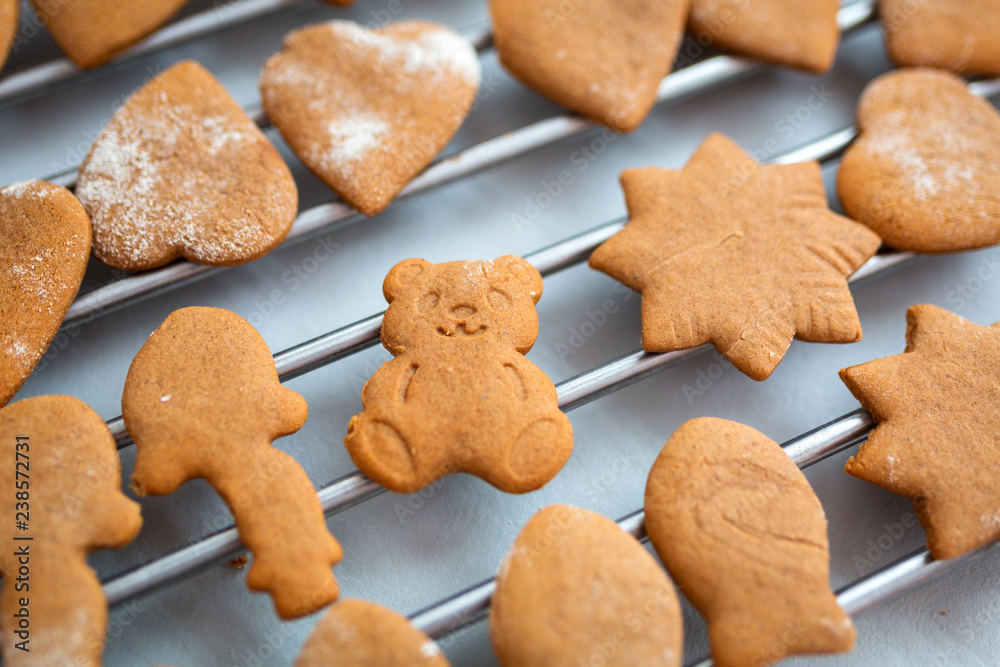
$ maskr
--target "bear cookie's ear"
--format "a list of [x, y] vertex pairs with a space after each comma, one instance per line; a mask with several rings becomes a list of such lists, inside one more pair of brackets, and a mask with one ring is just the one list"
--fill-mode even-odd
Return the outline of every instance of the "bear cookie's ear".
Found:
[[542, 277], [536, 268], [523, 258], [513, 255], [505, 255], [485, 264], [485, 270], [492, 285], [506, 288], [515, 294], [526, 294], [532, 299], [533, 303], [537, 303], [541, 296], [543, 287]]
[[383, 284], [383, 293], [386, 301], [391, 303], [394, 299], [402, 295], [407, 286], [426, 270], [434, 265], [424, 259], [412, 258], [400, 262], [393, 267], [387, 275]]

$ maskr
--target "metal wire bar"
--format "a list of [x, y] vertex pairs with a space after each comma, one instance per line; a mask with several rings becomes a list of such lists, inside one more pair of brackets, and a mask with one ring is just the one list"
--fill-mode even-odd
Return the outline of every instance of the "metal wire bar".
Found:
[[[400, 199], [428, 191], [595, 127], [594, 123], [573, 114], [562, 114], [536, 123], [469, 148], [451, 157], [437, 161], [403, 189]], [[97, 317], [231, 267], [211, 267], [182, 260], [160, 268], [132, 275], [79, 295], [68, 311], [63, 327], [78, 326]], [[658, 103], [673, 101], [735, 79], [763, 68], [761, 63], [729, 56], [717, 56], [667, 75], [658, 89]], [[343, 202], [331, 201], [300, 213], [283, 245], [295, 245], [329, 229], [359, 222], [365, 218]], [[845, 32], [854, 30], [874, 19], [874, 4], [866, 0], [841, 9], [839, 19]]]
[[[287, 7], [299, 4], [304, 0], [235, 0], [226, 4], [218, 4], [212, 8], [167, 25], [152, 35], [118, 55], [111, 63], [119, 63], [191, 40], [269, 15]], [[45, 88], [86, 73], [67, 58], [63, 57], [7, 75], [0, 82], [0, 103], [22, 95], [38, 92]]]
[[[152, 591], [203, 570], [214, 563], [238, 554], [244, 547], [234, 526], [104, 582], [104, 591], [109, 603], [114, 604]], [[639, 351], [580, 374], [559, 384], [557, 388], [560, 408], [569, 411], [667, 368], [708, 349], [707, 344], [698, 348], [662, 354], [651, 354]], [[376, 315], [275, 356], [282, 361], [278, 372], [291, 376], [322, 365], [377, 342], [381, 315]], [[539, 262], [540, 268], [548, 272], [568, 266], [567, 260], [573, 256], [580, 262], [603, 239], [609, 238], [625, 223], [616, 221], [553, 246], [525, 258]], [[357, 471], [317, 490], [326, 515], [338, 512], [382, 493], [384, 489]], [[884, 272], [911, 257], [907, 252], [874, 256], [850, 280], [856, 281]], [[119, 417], [110, 424], [121, 447], [128, 440], [124, 425]], [[800, 155], [813, 155], [813, 159], [822, 158], [828, 153], [818, 154], [818, 148], [811, 153], [804, 147], [794, 152]], [[830, 143], [822, 139], [814, 144], [830, 153]]]

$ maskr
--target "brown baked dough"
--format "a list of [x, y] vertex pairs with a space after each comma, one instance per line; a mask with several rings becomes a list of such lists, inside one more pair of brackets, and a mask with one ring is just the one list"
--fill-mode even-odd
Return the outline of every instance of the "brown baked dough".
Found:
[[982, 327], [935, 306], [918, 304], [907, 311], [906, 352], [842, 370], [840, 377], [878, 425], [845, 468], [848, 473], [913, 500], [916, 513], [927, 533], [930, 555], [938, 559], [951, 558], [1000, 538], [1000, 479], [995, 472], [1000, 466], [1000, 451], [997, 434], [1000, 430], [1000, 323]]
[[423, 633], [411, 625], [408, 620], [392, 611], [367, 601], [351, 599], [336, 603], [321, 619], [305, 643], [295, 663], [295, 667], [330, 667], [337, 665], [356, 667], [448, 667], [449, 663], [435, 643]]
[[490, 640], [503, 667], [575, 667], [598, 664], [608, 667], [680, 667], [683, 637], [680, 607], [671, 582], [652, 556], [633, 538], [612, 521], [594, 513], [567, 505], [553, 505], [540, 510], [522, 529], [500, 567], [489, 615]]
[[86, 270], [91, 244], [91, 226], [83, 207], [66, 188], [41, 181], [24, 181], [0, 189], [0, 407], [8, 402], [38, 364], [60, 326], [79, 289]]
[[191, 60], [170, 67], [136, 92], [119, 108], [93, 145], [80, 168], [76, 193], [91, 216], [94, 231], [93, 252], [98, 259], [115, 269], [131, 271], [152, 269], [181, 257], [200, 263], [223, 267], [256, 260], [281, 243], [291, 228], [297, 210], [297, 189], [289, 169], [271, 143], [207, 69]]
[[690, 0], [591, 0], [584, 2], [561, 0], [491, 0], [490, 5], [497, 51], [502, 64], [527, 86], [558, 103], [616, 131], [628, 132], [639, 126], [655, 103], [659, 83], [671, 70], [683, 32]]
[[[139, 506], [121, 492], [121, 466], [113, 437], [103, 420], [83, 402], [69, 396], [44, 396], [16, 402], [0, 410], [0, 453], [0, 484], [5, 491], [9, 519], [4, 521], [0, 572], [4, 579], [0, 605], [0, 625], [3, 662], [6, 667], [68, 666], [100, 667], [108, 622], [107, 603], [96, 573], [87, 565], [87, 555], [97, 549], [121, 548], [136, 538], [142, 523]], [[28, 507], [23, 518], [16, 515], [17, 493], [24, 493]], [[26, 630], [17, 613], [27, 609]], [[17, 529], [16, 519], [25, 521], [27, 529]], [[27, 640], [25, 652], [14, 645]]]
[[645, 496], [645, 527], [661, 559], [689, 601], [707, 620], [713, 660], [718, 667], [764, 667], [792, 655], [847, 652], [855, 643], [855, 630], [830, 588], [827, 526], [823, 508], [802, 472], [776, 443], [748, 426], [720, 419], [702, 418], [689, 421], [678, 429], [666, 444], [650, 471]]
[[288, 619], [313, 613], [336, 599], [339, 590], [330, 568], [342, 558], [342, 550], [326, 526], [323, 510], [307, 474], [291, 456], [271, 446], [273, 439], [296, 432], [306, 420], [307, 405], [301, 396], [279, 384], [275, 364], [265, 342], [251, 325], [235, 314], [222, 309], [195, 307], [174, 311], [150, 337], [133, 360], [125, 384], [122, 402], [124, 422], [138, 449], [131, 485], [140, 494], [167, 495], [191, 479], [204, 478], [218, 491], [233, 512], [241, 538], [253, 555], [246, 583], [251, 590], [269, 592], [280, 617]]
[[7, 58], [19, 25], [18, 20], [19, 10], [20, 4], [19, 0], [0, 0], [0, 68], [1, 70]]
[[622, 179], [630, 220], [624, 229], [602, 245], [590, 256], [590, 265], [642, 293], [642, 345], [650, 353], [692, 348], [710, 342], [739, 370], [757, 381], [768, 378], [795, 337], [809, 342], [850, 343], [861, 339], [861, 326], [845, 279], [877, 251], [880, 239], [868, 229], [829, 210], [818, 162], [762, 166], [725, 136], [715, 134], [706, 139], [682, 170], [634, 169], [623, 172]]
[[523, 493], [540, 488], [560, 471], [572, 451], [572, 426], [560, 409], [554, 383], [524, 356], [537, 338], [538, 322], [535, 306], [542, 293], [542, 278], [536, 269], [523, 259], [510, 255], [487, 261], [463, 261], [433, 264], [421, 259], [406, 260], [393, 267], [383, 283], [384, 294], [389, 304], [381, 329], [381, 342], [396, 358], [379, 368], [362, 390], [363, 411], [349, 422], [345, 445], [356, 465], [379, 484], [399, 493], [412, 493], [455, 471], [474, 474], [506, 492]]
[[847, 213], [880, 234], [887, 245], [897, 249], [927, 253], [940, 253], [984, 247], [1000, 243], [1000, 113], [990, 103], [973, 95], [963, 80], [945, 71], [917, 68], [891, 72], [875, 79], [864, 91], [858, 109], [859, 138], [845, 154], [838, 173], [838, 192]]
[[121, 52], [150, 35], [170, 19], [189, 0], [67, 0], [30, 0], [33, 6], [54, 40], [68, 57], [78, 66], [87, 69], [100, 66]]
[[879, 0], [880, 20], [884, 29], [891, 58], [899, 66], [926, 66], [942, 68], [964, 74], [1000, 75], [1000, 0]]
[[700, 43], [709, 43], [739, 54], [774, 64], [796, 68], [818, 74], [828, 71], [835, 61], [840, 34], [837, 16], [840, 5], [840, 0], [692, 0], [689, 30]]

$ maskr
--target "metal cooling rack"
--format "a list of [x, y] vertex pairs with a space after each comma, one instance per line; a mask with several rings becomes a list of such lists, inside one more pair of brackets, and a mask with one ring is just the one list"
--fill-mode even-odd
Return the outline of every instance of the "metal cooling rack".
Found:
[[[447, 184], [469, 180], [476, 174], [594, 129], [594, 124], [570, 114], [557, 114], [463, 149], [437, 161], [405, 189], [402, 199], [429, 193]], [[120, 605], [176, 583], [240, 553], [244, 548], [232, 526], [104, 579], [103, 586], [110, 605]], [[83, 293], [75, 301], [63, 329], [80, 328], [97, 318], [190, 285], [193, 281], [221, 274], [222, 270], [181, 261], [157, 270], [122, 277]], [[923, 547], [842, 587], [837, 596], [850, 615], [858, 615], [960, 567], [990, 550], [990, 545], [957, 559], [936, 563]], [[587, 370], [557, 385], [561, 409], [573, 410], [706, 353], [704, 348], [658, 355], [636, 351]], [[204, 38], [300, 4], [303, 0], [232, 0], [181, 19], [116, 59], [121, 65], [193, 39]], [[274, 354], [282, 383], [304, 375], [378, 344], [381, 312]], [[713, 97], [719, 87], [737, 85], [742, 78], [767, 69], [749, 60], [720, 55], [703, 59], [666, 77], [659, 88], [659, 105]], [[789, 440], [783, 447], [802, 469], [849, 449], [863, 441], [873, 424], [866, 412], [857, 409], [810, 432]], [[491, 578], [412, 614], [411, 621], [437, 640], [477, 623], [486, 615], [494, 584]], [[625, 218], [618, 218], [525, 255], [546, 277], [583, 263], [595, 247], [621, 229]], [[0, 102], [13, 106], [20, 98], [44, 94], [55, 85], [73, 85], [82, 75], [63, 58], [0, 77]], [[335, 199], [302, 210], [285, 244], [276, 253], [326, 232], [347, 233], [347, 226], [364, 219]], [[356, 471], [319, 487], [318, 494], [329, 517], [383, 494], [384, 490]], [[814, 159], [832, 164], [856, 135], [853, 127], [847, 127], [768, 158], [778, 164]], [[874, 2], [861, 1], [849, 5], [840, 11], [839, 22], [847, 35], [867, 29], [874, 20]], [[912, 260], [911, 254], [886, 252], [874, 257], [851, 278], [853, 283], [885, 274]], [[625, 515], [618, 524], [639, 539], [644, 539], [642, 511]], [[131, 444], [120, 417], [108, 421], [120, 450], [127, 450]], [[981, 97], [1000, 93], [1000, 80], [972, 82], [971, 89]], [[482, 30], [466, 33], [483, 55], [491, 50], [491, 36]], [[49, 175], [49, 180], [73, 187], [75, 170]], [[258, 104], [247, 104], [246, 111], [263, 127], [268, 126]], [[340, 432], [330, 438], [336, 446]]]

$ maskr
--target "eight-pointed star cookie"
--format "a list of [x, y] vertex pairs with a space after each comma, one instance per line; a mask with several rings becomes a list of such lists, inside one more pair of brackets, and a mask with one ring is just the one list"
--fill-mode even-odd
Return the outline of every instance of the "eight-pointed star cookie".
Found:
[[863, 226], [828, 210], [818, 163], [761, 166], [725, 136], [711, 135], [682, 170], [638, 169], [625, 171], [621, 177], [631, 221], [623, 230], [599, 247], [590, 258], [590, 265], [642, 293], [642, 344], [646, 352], [663, 352], [691, 348], [710, 342], [740, 370], [757, 381], [768, 378], [795, 337], [808, 342], [850, 343], [860, 339], [862, 329], [845, 279], [877, 251], [880, 237]]
[[928, 547], [934, 559], [952, 558], [1000, 537], [1000, 390], [1000, 321], [988, 327], [977, 325], [940, 308], [921, 304], [908, 309], [905, 353], [841, 370], [841, 379], [878, 424], [858, 453], [847, 462], [846, 472], [913, 500], [914, 508], [928, 536]]

